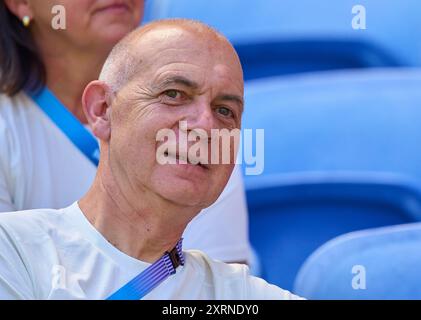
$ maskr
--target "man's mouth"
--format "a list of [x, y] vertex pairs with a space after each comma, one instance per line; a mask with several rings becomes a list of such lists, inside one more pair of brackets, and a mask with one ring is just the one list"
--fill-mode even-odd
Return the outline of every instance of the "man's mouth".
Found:
[[125, 3], [121, 1], [114, 1], [114, 2], [107, 5], [99, 8], [95, 10], [95, 13], [100, 12], [110, 11], [111, 12], [119, 12], [128, 11], [129, 9], [128, 5]]
[[[170, 153], [167, 151], [165, 152], [164, 153], [165, 157], [175, 159], [177, 164], [186, 164], [198, 166], [204, 169], [209, 169], [209, 167], [207, 163], [199, 162], [195, 163], [191, 161], [193, 160], [186, 156], [180, 155], [178, 153], [174, 154], [175, 153]], [[181, 160], [184, 163], [180, 163]]]

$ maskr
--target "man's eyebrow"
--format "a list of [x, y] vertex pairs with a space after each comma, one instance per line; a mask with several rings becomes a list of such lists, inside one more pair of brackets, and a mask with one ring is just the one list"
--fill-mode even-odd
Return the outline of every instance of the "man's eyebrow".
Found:
[[243, 110], [244, 105], [244, 101], [242, 97], [237, 95], [231, 94], [222, 94], [217, 97], [217, 100], [227, 101], [231, 101], [234, 102], [240, 106], [241, 110]]
[[[185, 77], [181, 76], [171, 76], [167, 78], [166, 78], [157, 85], [157, 88], [162, 89], [163, 89], [173, 84], [180, 84], [192, 89], [195, 90], [199, 88], [199, 85], [195, 82]], [[217, 100], [227, 101], [231, 101], [234, 102], [239, 105], [241, 109], [243, 109], [244, 103], [243, 98], [240, 96], [232, 94], [222, 94], [217, 97]]]
[[157, 85], [157, 87], [161, 89], [173, 84], [180, 84], [189, 88], [194, 89], [192, 90], [198, 89], [199, 85], [195, 82], [189, 79], [182, 76], [172, 76], [167, 78], [166, 78]]

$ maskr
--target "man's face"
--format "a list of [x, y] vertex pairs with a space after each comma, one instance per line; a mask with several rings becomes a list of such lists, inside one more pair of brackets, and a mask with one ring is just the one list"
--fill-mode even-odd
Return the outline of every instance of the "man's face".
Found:
[[[211, 138], [211, 129], [238, 129], [241, 125], [243, 90], [243, 82], [241, 66], [231, 47], [213, 36], [205, 35], [200, 36], [190, 31], [167, 27], [147, 32], [136, 46], [140, 49], [138, 72], [118, 93], [112, 105], [110, 153], [111, 168], [119, 170], [135, 190], [149, 191], [177, 204], [188, 206], [207, 207], [215, 201], [225, 186], [232, 172], [234, 159], [233, 145], [223, 152], [231, 153], [231, 164], [210, 164], [205, 166], [189, 164], [159, 164], [156, 159], [157, 150], [163, 142], [157, 141], [157, 133], [163, 129], [172, 129], [179, 141], [179, 121], [187, 121], [187, 134], [198, 129], [206, 131]], [[221, 153], [222, 143], [216, 152]], [[190, 147], [195, 142], [189, 142]]]

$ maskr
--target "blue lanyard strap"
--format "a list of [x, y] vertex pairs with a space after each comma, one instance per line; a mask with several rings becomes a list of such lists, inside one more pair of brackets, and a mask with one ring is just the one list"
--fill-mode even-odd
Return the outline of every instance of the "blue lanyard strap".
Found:
[[72, 113], [68, 111], [64, 105], [59, 101], [47, 87], [45, 87], [40, 91], [31, 95], [31, 97], [41, 109], [50, 119], [92, 163], [96, 166], [98, 166], [99, 158], [99, 146], [97, 141], [93, 136], [80, 122]]
[[185, 259], [182, 250], [182, 239], [180, 239], [176, 246], [169, 252], [167, 252], [158, 260], [146, 269], [109, 297], [107, 300], [139, 300], [142, 298], [171, 275], [176, 274], [176, 268], [180, 265], [184, 265]]

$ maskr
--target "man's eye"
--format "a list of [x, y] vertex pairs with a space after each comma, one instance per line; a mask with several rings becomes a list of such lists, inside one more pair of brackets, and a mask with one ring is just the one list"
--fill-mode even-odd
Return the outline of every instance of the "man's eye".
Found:
[[171, 89], [166, 91], [165, 90], [164, 94], [169, 97], [173, 99], [180, 98], [181, 96], [181, 92], [177, 90]]
[[232, 111], [228, 108], [224, 107], [219, 107], [216, 109], [218, 113], [219, 113], [225, 117], [234, 117], [234, 115]]

